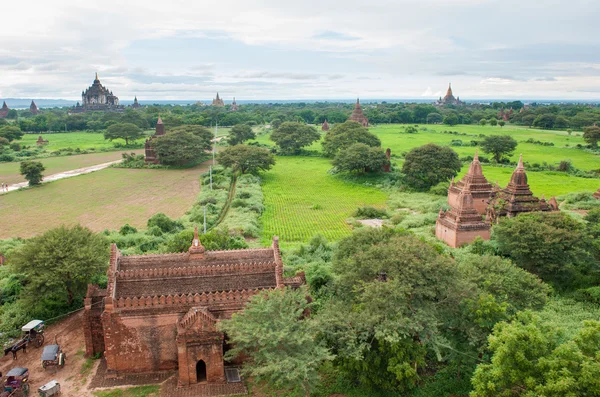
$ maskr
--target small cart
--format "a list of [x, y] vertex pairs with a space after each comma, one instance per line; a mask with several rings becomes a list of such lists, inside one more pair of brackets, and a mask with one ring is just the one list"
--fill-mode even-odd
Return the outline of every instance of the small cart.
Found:
[[63, 352], [58, 344], [54, 344], [52, 345], [48, 345], [44, 347], [41, 358], [43, 368], [46, 369], [51, 366], [55, 366], [59, 368], [64, 367], [66, 358], [66, 354]]
[[42, 386], [38, 389], [39, 397], [48, 397], [57, 395], [61, 394], [61, 389], [60, 384], [55, 380], [53, 380], [48, 383]]
[[23, 335], [23, 339], [26, 339], [28, 343], [32, 343], [37, 348], [41, 347], [44, 342], [44, 322], [40, 320], [32, 320], [24, 326], [22, 328]]
[[29, 373], [27, 368], [21, 367], [17, 367], [10, 370], [6, 375], [6, 379], [4, 382], [3, 391], [0, 396], [5, 397], [27, 397], [29, 394], [29, 386], [28, 381]]

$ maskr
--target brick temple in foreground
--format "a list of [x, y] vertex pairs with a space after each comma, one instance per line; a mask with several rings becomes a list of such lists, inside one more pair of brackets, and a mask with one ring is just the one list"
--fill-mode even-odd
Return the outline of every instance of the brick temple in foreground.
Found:
[[[223, 251], [204, 251], [196, 230], [194, 239], [187, 253], [122, 256], [114, 243], [111, 249], [107, 288], [103, 289], [90, 285], [85, 299], [84, 328], [87, 356], [104, 353], [108, 374], [145, 373], [177, 370], [181, 386], [205, 382], [218, 384], [226, 382], [224, 355], [228, 348], [226, 336], [217, 330], [217, 323], [223, 319], [229, 319], [233, 313], [242, 310], [252, 296], [262, 291], [290, 286], [295, 288], [305, 283], [303, 274], [290, 278], [283, 278], [283, 264], [276, 236], [270, 248]], [[238, 360], [228, 364], [240, 364]]]

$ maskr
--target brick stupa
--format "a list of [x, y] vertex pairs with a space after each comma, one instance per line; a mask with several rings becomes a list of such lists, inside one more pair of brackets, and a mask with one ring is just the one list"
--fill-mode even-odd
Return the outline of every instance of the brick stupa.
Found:
[[223, 99], [221, 99], [218, 92], [217, 93], [216, 97], [212, 102], [212, 106], [222, 107], [225, 106]]
[[322, 125], [322, 131], [329, 131], [329, 129], [330, 129], [327, 121], [326, 119]]
[[38, 108], [33, 99], [30, 105], [30, 111], [32, 114], [33, 115], [38, 115], [40, 113]]
[[473, 198], [474, 206], [478, 213], [484, 215], [491, 195], [493, 191], [493, 186], [487, 180], [483, 174], [482, 167], [478, 156], [478, 152], [476, 151], [472, 162], [466, 175], [459, 181], [455, 184], [453, 179], [448, 190], [448, 201], [449, 205], [454, 206], [457, 202], [459, 196], [465, 185], [470, 186], [470, 192]]
[[363, 126], [364, 127], [368, 127], [368, 120], [366, 116], [364, 114], [360, 105], [359, 99], [357, 99], [354, 109], [349, 119], [349, 120], [357, 122]]
[[239, 108], [236, 101], [235, 97], [234, 96], [233, 101], [230, 107], [230, 111], [234, 112], [239, 110]]
[[5, 101], [4, 100], [2, 108], [0, 108], [0, 118], [6, 118], [8, 115], [10, 109], [8, 107]]
[[159, 115], [157, 122], [155, 132], [153, 136], [146, 140], [145, 145], [145, 163], [159, 164], [159, 160], [153, 147], [153, 141], [158, 137], [165, 135], [165, 127], [162, 120]]
[[454, 201], [451, 205], [451, 209], [447, 211], [440, 210], [436, 223], [436, 237], [454, 248], [470, 243], [478, 237], [489, 241], [491, 225], [483, 220], [482, 215], [476, 210], [471, 192], [472, 188], [468, 182], [463, 184], [462, 189]]
[[551, 211], [554, 209], [543, 199], [541, 200], [534, 196], [529, 187], [526, 172], [523, 163], [522, 155], [521, 155], [517, 166], [511, 177], [510, 181], [506, 188], [493, 193], [487, 209], [487, 218], [491, 221], [496, 221], [500, 216], [515, 217], [520, 213], [536, 211]]

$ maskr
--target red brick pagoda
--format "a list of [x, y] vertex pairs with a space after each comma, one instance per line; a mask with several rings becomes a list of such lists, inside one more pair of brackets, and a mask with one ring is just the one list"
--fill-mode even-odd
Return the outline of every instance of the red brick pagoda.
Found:
[[487, 180], [483, 174], [482, 167], [478, 156], [478, 152], [476, 151], [472, 162], [466, 175], [461, 180], [456, 183], [452, 179], [448, 192], [448, 202], [451, 206], [455, 205], [459, 196], [465, 185], [469, 185], [475, 208], [479, 214], [485, 215], [487, 206], [494, 187]]
[[234, 112], [239, 110], [239, 108], [236, 101], [235, 97], [234, 96], [233, 101], [230, 107], [230, 111]]
[[158, 137], [165, 135], [165, 127], [159, 115], [156, 126], [155, 133], [152, 137], [148, 138], [145, 142], [145, 163], [159, 164], [159, 160], [153, 147], [153, 141]]
[[5, 101], [4, 100], [2, 108], [0, 108], [0, 118], [6, 118], [8, 115], [10, 109], [8, 107]]
[[330, 128], [326, 119], [325, 119], [324, 123], [322, 125], [322, 131], [329, 131]]
[[497, 221], [500, 216], [515, 217], [520, 213], [536, 211], [553, 211], [552, 207], [543, 199], [541, 200], [534, 196], [529, 187], [527, 177], [523, 163], [522, 155], [521, 155], [517, 166], [511, 177], [511, 179], [507, 187], [499, 191], [493, 193], [487, 209], [487, 217], [488, 221]]
[[491, 225], [483, 220], [482, 215], [476, 210], [473, 197], [471, 193], [472, 187], [468, 181], [462, 185], [462, 189], [456, 198], [450, 203], [451, 209], [447, 211], [440, 210], [436, 223], [436, 237], [454, 248], [470, 243], [478, 237], [489, 241]]
[[352, 113], [349, 119], [349, 120], [357, 122], [363, 126], [364, 127], [368, 127], [368, 120], [366, 116], [364, 114], [360, 105], [359, 100], [360, 99], [357, 99], [356, 104]]
[[34, 115], [38, 115], [40, 112], [37, 106], [33, 100], [32, 101], [30, 105], [30, 109], [29, 109], [33, 116]]

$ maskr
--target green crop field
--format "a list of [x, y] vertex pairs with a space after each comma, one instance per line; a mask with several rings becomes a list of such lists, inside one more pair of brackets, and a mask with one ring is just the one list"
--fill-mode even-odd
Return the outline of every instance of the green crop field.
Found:
[[[43, 147], [50, 152], [62, 149], [72, 148], [73, 149], [89, 150], [93, 148], [97, 150], [124, 150], [114, 147], [114, 143], [119, 142], [125, 143], [123, 140], [117, 140], [113, 142], [104, 139], [103, 133], [81, 132], [71, 132], [67, 133], [47, 133], [41, 134], [44, 139], [49, 141], [49, 144]], [[36, 142], [40, 134], [25, 134], [19, 142], [22, 146], [29, 146], [36, 147]], [[146, 134], [151, 135], [154, 131], [148, 130]], [[137, 141], [143, 143], [143, 140]]]
[[263, 189], [265, 200], [265, 211], [262, 216], [264, 244], [269, 243], [273, 235], [278, 235], [283, 246], [308, 241], [314, 234], [321, 234], [330, 240], [336, 240], [351, 233], [351, 227], [344, 222], [359, 207], [367, 205], [384, 208], [388, 195], [381, 190], [343, 181], [327, 173], [331, 166], [329, 160], [315, 157], [278, 157], [275, 167], [270, 171], [263, 174]]
[[107, 229], [117, 229], [125, 223], [138, 227], [145, 227], [147, 219], [159, 211], [171, 217], [179, 217], [191, 208], [199, 192], [199, 175], [207, 168], [203, 165], [182, 170], [134, 169], [123, 169], [111, 168], [84, 175], [63, 179], [37, 187], [0, 195], [0, 217], [2, 224], [0, 228], [0, 238], [19, 237], [30, 237], [62, 224], [72, 224], [79, 223], [96, 231]]
[[[35, 160], [43, 163], [46, 169], [43, 175], [50, 175], [66, 171], [95, 165], [122, 159], [122, 152], [101, 152], [82, 155], [52, 157]], [[25, 180], [19, 172], [20, 162], [10, 162], [8, 163], [0, 163], [0, 182], [11, 184], [15, 183], [24, 182]], [[143, 149], [129, 150], [127, 152], [143, 153]]]

